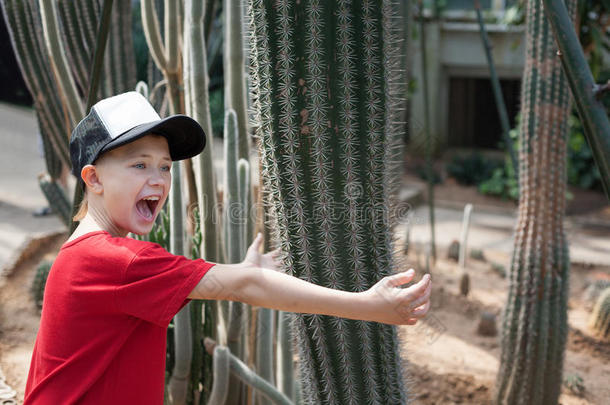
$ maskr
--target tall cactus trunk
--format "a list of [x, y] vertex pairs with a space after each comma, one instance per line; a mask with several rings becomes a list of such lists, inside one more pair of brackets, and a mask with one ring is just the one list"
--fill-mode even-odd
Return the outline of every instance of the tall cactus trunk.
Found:
[[246, 87], [245, 66], [243, 24], [243, 17], [242, 0], [223, 0], [223, 10], [225, 19], [224, 24], [224, 60], [225, 110], [232, 109], [236, 112], [239, 140], [238, 152], [241, 159], [249, 159], [249, 140]]
[[[394, 42], [389, 1], [311, 1], [307, 2], [252, 0], [250, 14], [252, 37], [251, 48], [254, 102], [267, 201], [277, 222], [275, 239], [281, 241], [285, 267], [295, 276], [328, 287], [351, 291], [364, 291], [382, 277], [393, 273], [392, 213], [391, 206], [397, 171], [393, 163], [400, 162], [401, 135], [397, 130], [398, 101], [396, 95]], [[319, 404], [405, 403], [407, 399], [401, 369], [396, 329], [388, 325], [315, 315], [296, 315], [296, 329], [305, 402]]]
[[[566, 151], [567, 122], [570, 110], [570, 96], [550, 27], [541, 0], [530, 0], [527, 4], [526, 62], [522, 87], [519, 163], [520, 189], [519, 211], [511, 265], [509, 293], [503, 321], [501, 362], [497, 380], [495, 401], [500, 404], [557, 404], [560, 393], [567, 328], [567, 309], [569, 266], [568, 247], [563, 226], [566, 186]], [[568, 6], [573, 16], [577, 0], [566, 0]]]

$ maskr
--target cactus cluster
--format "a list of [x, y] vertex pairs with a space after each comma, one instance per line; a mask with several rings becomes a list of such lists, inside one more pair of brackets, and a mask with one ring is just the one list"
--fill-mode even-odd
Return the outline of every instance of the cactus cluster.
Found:
[[[393, 273], [392, 210], [394, 189], [400, 182], [396, 181], [400, 134], [396, 129], [397, 103], [394, 70], [393, 34], [390, 1], [336, 2], [311, 1], [305, 2], [254, 0], [250, 4], [249, 18], [252, 40], [250, 46], [252, 66], [253, 104], [260, 147], [265, 195], [274, 222], [275, 239], [281, 242], [285, 266], [294, 276], [328, 287], [350, 291], [364, 291], [382, 277]], [[405, 403], [407, 398], [403, 383], [396, 330], [392, 326], [316, 315], [296, 315], [294, 328], [299, 348], [300, 371], [305, 402], [318, 404]]]
[[[68, 0], [50, 1], [26, 0], [1, 0], [4, 17], [10, 36], [13, 49], [23, 77], [33, 100], [42, 139], [48, 173], [51, 177], [54, 189], [63, 188], [63, 195], [67, 194], [65, 178], [70, 164], [68, 141], [72, 128], [84, 115], [84, 101], [87, 96], [99, 21], [103, 0], [85, 0], [76, 2]], [[135, 85], [135, 62], [131, 29], [131, 2], [116, 2], [112, 14], [112, 29], [107, 46], [107, 56], [103, 69], [103, 85], [98, 92], [98, 98], [106, 97], [126, 91]], [[43, 189], [52, 208], [66, 204], [63, 200], [54, 200], [55, 196], [61, 196], [58, 192], [48, 193]], [[56, 209], [62, 221], [66, 222], [64, 212]]]
[[592, 330], [601, 337], [606, 340], [610, 340], [610, 288], [606, 288], [600, 295], [595, 305], [589, 321], [589, 325]]
[[[570, 105], [568, 85], [562, 69], [554, 38], [541, 0], [527, 1], [526, 58], [522, 84], [519, 163], [519, 208], [510, 273], [510, 286], [502, 327], [502, 353], [496, 387], [495, 402], [501, 404], [556, 404], [561, 390], [563, 362], [567, 333], [567, 311], [569, 268], [568, 247], [563, 225], [566, 187], [566, 137]], [[567, 5], [574, 16], [576, 0], [566, 0]]]

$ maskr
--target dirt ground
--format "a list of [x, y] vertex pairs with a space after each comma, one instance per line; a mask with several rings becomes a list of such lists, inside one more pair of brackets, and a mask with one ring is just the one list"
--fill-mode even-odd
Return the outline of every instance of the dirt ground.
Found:
[[[508, 280], [492, 268], [492, 263], [501, 263], [508, 269], [509, 258], [501, 255], [486, 257], [485, 261], [469, 259], [467, 263], [471, 286], [469, 296], [463, 297], [459, 292], [461, 274], [456, 263], [446, 259], [446, 252], [441, 252], [441, 259], [431, 269], [433, 281], [432, 309], [423, 324], [402, 329], [404, 354], [411, 365], [411, 385], [414, 397], [414, 404], [487, 404], [491, 402], [500, 353], [499, 336], [489, 337], [477, 335], [477, 328], [482, 310], [495, 314], [499, 334], [501, 323], [501, 312], [507, 296]], [[560, 399], [560, 405], [610, 404], [610, 342], [604, 342], [593, 335], [587, 326], [591, 305], [583, 296], [589, 279], [610, 278], [610, 268], [596, 267], [573, 264], [571, 268], [569, 308], [568, 312], [569, 332], [564, 368], [564, 378], [577, 376], [583, 379], [584, 395], [573, 393], [564, 385]], [[417, 255], [409, 251], [408, 262], [417, 266]]]
[[[497, 314], [499, 327], [500, 312], [505, 302], [508, 281], [492, 268], [492, 263], [500, 263], [507, 267], [509, 257], [486, 257], [485, 261], [469, 259], [467, 265], [471, 280], [471, 291], [467, 298], [459, 294], [460, 273], [455, 262], [445, 259], [447, 253], [440, 250], [438, 263], [430, 269], [434, 279], [433, 306], [425, 322], [413, 327], [405, 327], [400, 330], [403, 343], [403, 356], [410, 362], [409, 384], [414, 404], [490, 404], [500, 351], [498, 337], [483, 337], [476, 333], [479, 317], [482, 310]], [[591, 305], [582, 299], [587, 280], [593, 277], [610, 278], [610, 268], [572, 265], [569, 310], [569, 338], [564, 369], [564, 376], [579, 376], [584, 382], [584, 395], [578, 396], [564, 386], [560, 402], [564, 405], [608, 404], [610, 396], [610, 343], [604, 343], [591, 334], [586, 325]], [[27, 371], [39, 321], [39, 314], [30, 295], [29, 289], [37, 264], [43, 259], [52, 259], [64, 239], [60, 237], [45, 246], [35, 255], [23, 263], [8, 277], [0, 281], [0, 366], [7, 378], [7, 383], [18, 391], [18, 399], [22, 400]], [[411, 250], [407, 258], [408, 264], [424, 268], [423, 258]]]

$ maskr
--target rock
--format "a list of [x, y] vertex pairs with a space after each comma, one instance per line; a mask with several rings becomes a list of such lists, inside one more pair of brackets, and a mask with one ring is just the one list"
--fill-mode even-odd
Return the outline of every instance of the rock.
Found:
[[486, 311], [482, 311], [481, 314], [477, 330], [477, 334], [484, 336], [496, 336], [498, 331], [496, 325], [496, 315], [492, 313]]

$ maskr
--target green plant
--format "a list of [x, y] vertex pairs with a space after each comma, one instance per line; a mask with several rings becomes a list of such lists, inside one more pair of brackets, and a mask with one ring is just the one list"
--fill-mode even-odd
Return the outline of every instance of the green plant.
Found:
[[[351, 291], [364, 291], [382, 277], [393, 273], [394, 263], [391, 227], [395, 220], [391, 210], [398, 181], [402, 135], [399, 130], [396, 91], [404, 92], [393, 79], [398, 75], [392, 69], [396, 64], [389, 2], [365, 1], [361, 3], [314, 1], [305, 2], [254, 0], [250, 5], [253, 106], [260, 149], [265, 196], [273, 222], [274, 239], [280, 242], [285, 266], [297, 277], [328, 287]], [[305, 403], [328, 404], [405, 403], [407, 399], [400, 362], [396, 329], [390, 325], [314, 315], [295, 315], [294, 331], [297, 337], [303, 398]]]
[[492, 173], [491, 177], [481, 182], [478, 187], [479, 192], [483, 194], [493, 195], [501, 197], [503, 199], [507, 199], [518, 200], [519, 196], [519, 185], [517, 180], [515, 177], [510, 160], [506, 159], [504, 166], [495, 168]]
[[30, 291], [35, 304], [39, 310], [42, 309], [43, 300], [45, 287], [49, 272], [52, 266], [53, 262], [51, 261], [42, 261], [38, 266], [34, 275], [31, 286]]
[[569, 121], [568, 156], [568, 162], [567, 166], [568, 174], [568, 183], [582, 188], [602, 191], [602, 187], [601, 176], [598, 168], [595, 163], [593, 155], [584, 135], [582, 125], [577, 115], [571, 114]]
[[488, 158], [477, 152], [471, 154], [466, 156], [454, 156], [451, 161], [451, 162], [446, 165], [446, 168], [448, 175], [456, 179], [458, 183], [466, 185], [478, 185], [491, 177], [493, 172], [502, 166], [502, 163], [494, 159]]
[[44, 175], [39, 176], [39, 185], [52, 210], [66, 226], [70, 226], [71, 220], [72, 206], [65, 192], [58, 182], [43, 174]]
[[[522, 85], [520, 130], [519, 135], [519, 211], [510, 270], [508, 295], [502, 324], [500, 368], [497, 377], [494, 402], [500, 404], [557, 404], [561, 389], [564, 353], [567, 336], [567, 312], [569, 269], [568, 246], [563, 224], [565, 211], [566, 181], [565, 171], [567, 151], [565, 146], [570, 108], [570, 96], [567, 79], [562, 70], [561, 60], [557, 57], [555, 39], [542, 1], [531, 1], [527, 3], [526, 28], [526, 57]], [[576, 0], [566, 0], [568, 8], [574, 16]]]
[[589, 321], [590, 328], [597, 334], [606, 340], [610, 340], [610, 288], [606, 288], [600, 295], [595, 305]]

